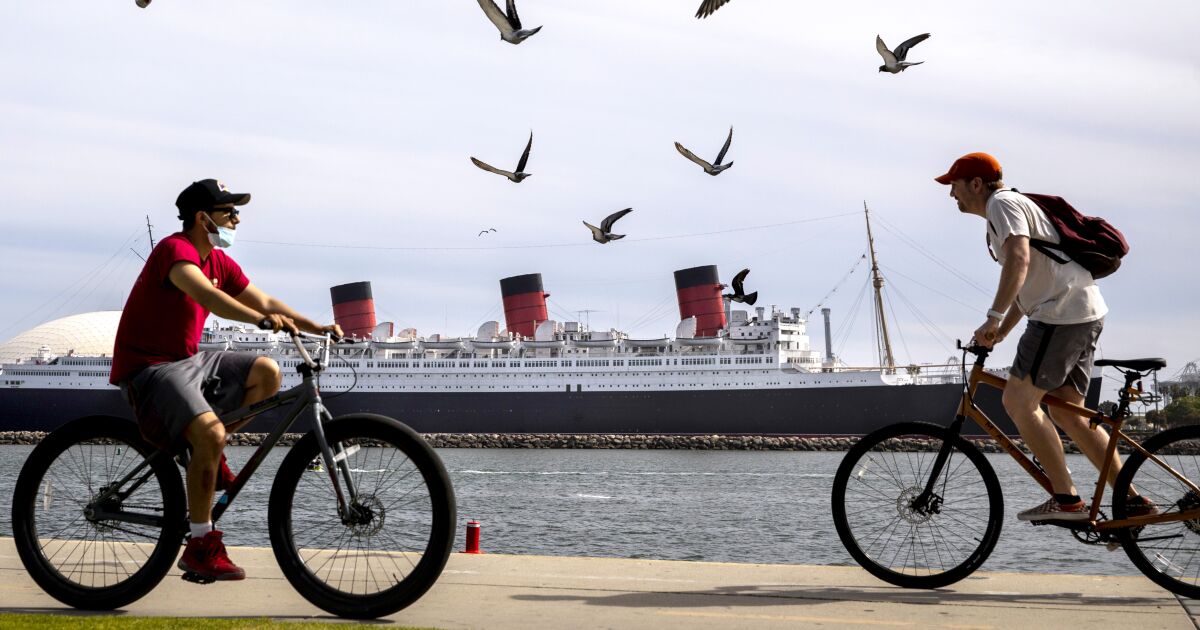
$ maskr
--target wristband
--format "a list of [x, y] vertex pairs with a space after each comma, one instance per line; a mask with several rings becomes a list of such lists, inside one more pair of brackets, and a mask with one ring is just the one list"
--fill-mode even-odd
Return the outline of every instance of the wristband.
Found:
[[1005, 315], [1001, 312], [994, 309], [989, 309], [987, 313], [987, 317], [998, 321], [1002, 321]]

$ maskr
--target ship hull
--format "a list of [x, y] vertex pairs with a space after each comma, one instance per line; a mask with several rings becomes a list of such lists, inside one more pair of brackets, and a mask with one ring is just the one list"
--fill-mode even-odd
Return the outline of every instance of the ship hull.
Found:
[[[895, 422], [922, 421], [945, 424], [952, 420], [962, 391], [961, 384], [939, 384], [749, 390], [467, 393], [443, 393], [351, 392], [343, 395], [327, 394], [326, 404], [335, 416], [358, 412], [380, 413], [396, 418], [422, 433], [671, 434], [768, 435], [861, 435]], [[133, 417], [117, 390], [17, 389], [0, 390], [0, 431], [50, 431], [75, 418], [97, 414]], [[982, 387], [977, 403], [1009, 435], [1017, 432], [1002, 408], [998, 391]], [[267, 432], [284, 412], [278, 410], [256, 418], [245, 431]], [[1092, 379], [1087, 404], [1094, 409], [1099, 396], [1100, 378]], [[310, 428], [306, 413], [291, 430], [302, 433]], [[964, 433], [982, 433], [973, 423], [968, 423]]]

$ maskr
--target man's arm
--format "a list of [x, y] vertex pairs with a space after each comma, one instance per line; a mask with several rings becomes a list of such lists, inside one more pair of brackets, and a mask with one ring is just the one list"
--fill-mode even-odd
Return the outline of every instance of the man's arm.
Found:
[[301, 329], [314, 334], [332, 333], [339, 337], [344, 335], [338, 325], [323, 326], [305, 317], [280, 300], [267, 294], [251, 283], [235, 298], [237, 302], [251, 309], [268, 314], [279, 314], [288, 317]]
[[225, 293], [214, 288], [211, 282], [194, 263], [179, 261], [172, 266], [168, 273], [169, 281], [203, 307], [220, 317], [255, 324], [264, 318], [264, 313], [237, 301]]
[[1003, 324], [999, 321], [990, 317], [985, 322], [975, 333], [976, 343], [990, 347], [1004, 338], [1011, 329], [1020, 320], [1020, 310], [1015, 308], [1015, 300], [1026, 279], [1030, 257], [1029, 237], [1021, 235], [1011, 235], [1004, 241], [1005, 262], [1002, 268], [999, 284], [991, 309], [996, 312], [1005, 313]]

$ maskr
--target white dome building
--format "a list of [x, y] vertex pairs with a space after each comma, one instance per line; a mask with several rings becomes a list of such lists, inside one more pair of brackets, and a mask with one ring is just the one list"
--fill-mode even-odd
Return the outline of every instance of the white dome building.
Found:
[[72, 351], [77, 355], [88, 356], [111, 355], [122, 311], [111, 311], [100, 311], [73, 315], [50, 321], [19, 334], [0, 344], [0, 363], [12, 363], [18, 360], [27, 361], [38, 354], [40, 348], [48, 347], [51, 354], [62, 357]]

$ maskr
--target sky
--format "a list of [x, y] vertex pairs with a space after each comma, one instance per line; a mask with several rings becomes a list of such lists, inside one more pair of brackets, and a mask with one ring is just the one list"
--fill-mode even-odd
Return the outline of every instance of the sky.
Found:
[[[743, 267], [762, 307], [832, 308], [835, 352], [853, 366], [875, 362], [869, 298], [859, 299], [868, 277], [863, 203], [870, 206], [897, 361], [941, 364], [984, 319], [1001, 270], [986, 253], [983, 219], [958, 212], [946, 188], [932, 181], [963, 153], [985, 150], [1001, 160], [1009, 186], [1063, 196], [1085, 213], [1103, 216], [1124, 232], [1132, 248], [1120, 271], [1099, 283], [1109, 307], [1099, 355], [1111, 358], [1163, 356], [1169, 376], [1200, 356], [1193, 246], [1200, 226], [1193, 186], [1200, 167], [1200, 6], [1193, 2], [1009, 2], [990, 11], [956, 2], [806, 4], [781, 0], [734, 0], [706, 21], [692, 18], [698, 0], [519, 1], [524, 26], [544, 29], [518, 47], [503, 42], [474, 1], [357, 2], [156, 0], [145, 10], [132, 1], [13, 2], [0, 25], [0, 185], [2, 191], [0, 340], [69, 313], [120, 308], [148, 250], [147, 215], [157, 239], [179, 229], [173, 199], [191, 181], [212, 176], [253, 197], [230, 251], [256, 285], [316, 319], [332, 319], [328, 286], [362, 280], [372, 282], [378, 319], [427, 333], [471, 336], [485, 320], [502, 320], [499, 278], [541, 272], [554, 318], [625, 330], [634, 338], [675, 334], [674, 270], [715, 263], [726, 282]], [[877, 72], [876, 34], [891, 46], [924, 31], [933, 36], [911, 50], [909, 60], [926, 62], [897, 76]], [[732, 125], [731, 169], [714, 179], [675, 152], [676, 140], [706, 159], [714, 158]], [[470, 156], [510, 170], [532, 130], [531, 178], [518, 185], [474, 168]], [[623, 240], [598, 246], [583, 225], [627, 206], [635, 210], [616, 225]], [[814, 349], [825, 345], [818, 309], [809, 330]], [[1006, 365], [1019, 334], [999, 346]]]

